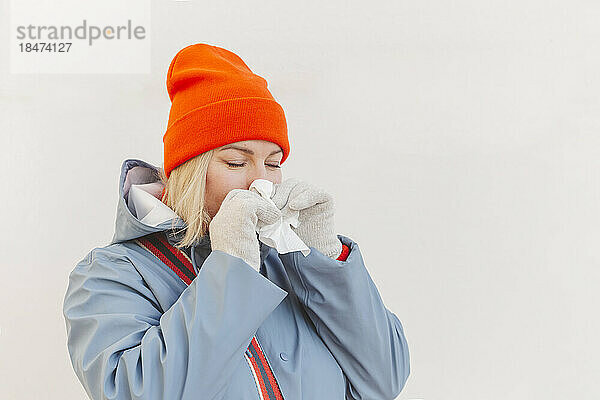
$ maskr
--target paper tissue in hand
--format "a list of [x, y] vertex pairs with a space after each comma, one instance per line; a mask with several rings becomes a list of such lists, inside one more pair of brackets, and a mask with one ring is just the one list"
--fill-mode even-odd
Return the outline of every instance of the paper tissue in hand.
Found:
[[[305, 257], [310, 253], [310, 249], [298, 236], [291, 228], [292, 225], [295, 229], [299, 223], [298, 216], [300, 215], [298, 210], [294, 211], [286, 207], [282, 212], [282, 217], [275, 223], [266, 225], [262, 221], [258, 221], [257, 231], [259, 234], [259, 240], [271, 247], [275, 248], [280, 254], [296, 251], [301, 251]], [[274, 205], [275, 205], [271, 198], [274, 186], [271, 181], [263, 179], [256, 179], [251, 184], [249, 188], [260, 195]]]

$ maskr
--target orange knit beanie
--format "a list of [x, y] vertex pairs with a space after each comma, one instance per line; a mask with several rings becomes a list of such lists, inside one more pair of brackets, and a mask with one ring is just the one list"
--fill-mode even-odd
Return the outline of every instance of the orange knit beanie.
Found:
[[166, 83], [168, 94], [172, 102], [167, 129], [163, 137], [164, 151], [164, 168], [167, 178], [174, 168], [191, 158], [206, 151], [234, 142], [246, 140], [266, 140], [279, 145], [283, 151], [282, 163], [287, 159], [290, 149], [287, 134], [287, 125], [283, 109], [275, 100], [267, 88], [267, 80], [253, 73], [240, 57], [228, 50], [207, 44], [199, 43], [184, 48], [177, 53], [169, 66]]

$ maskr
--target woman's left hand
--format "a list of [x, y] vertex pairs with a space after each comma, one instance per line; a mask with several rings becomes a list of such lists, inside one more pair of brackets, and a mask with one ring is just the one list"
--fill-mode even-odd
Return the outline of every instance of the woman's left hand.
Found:
[[323, 190], [296, 178], [290, 178], [279, 184], [274, 184], [274, 189], [271, 198], [278, 208], [283, 211], [286, 206], [293, 211], [299, 211], [299, 224], [297, 228], [291, 228], [308, 247], [312, 246], [323, 254], [335, 259], [342, 253], [342, 244], [335, 232], [334, 219], [334, 204], [333, 197]]

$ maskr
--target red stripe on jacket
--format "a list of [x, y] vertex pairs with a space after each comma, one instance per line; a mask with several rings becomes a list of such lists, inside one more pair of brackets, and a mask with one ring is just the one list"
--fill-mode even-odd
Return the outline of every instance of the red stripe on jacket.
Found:
[[349, 256], [350, 251], [349, 247], [347, 245], [343, 244], [342, 245], [342, 251], [340, 255], [341, 256], [338, 256], [337, 260], [342, 261], [346, 261], [348, 254]]

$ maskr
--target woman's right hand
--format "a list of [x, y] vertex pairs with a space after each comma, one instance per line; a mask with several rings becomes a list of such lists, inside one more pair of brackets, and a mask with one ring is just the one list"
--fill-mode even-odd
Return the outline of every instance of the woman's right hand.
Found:
[[256, 230], [259, 219], [265, 224], [275, 223], [281, 216], [281, 210], [255, 192], [242, 189], [233, 189], [226, 196], [222, 202], [218, 211], [212, 219], [209, 225], [209, 233], [212, 250], [220, 250], [234, 256], [241, 258], [256, 270], [260, 271], [260, 247]]

